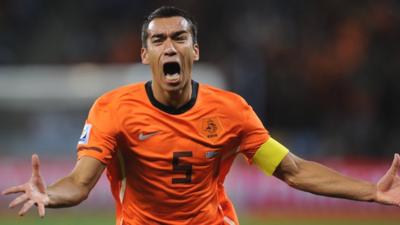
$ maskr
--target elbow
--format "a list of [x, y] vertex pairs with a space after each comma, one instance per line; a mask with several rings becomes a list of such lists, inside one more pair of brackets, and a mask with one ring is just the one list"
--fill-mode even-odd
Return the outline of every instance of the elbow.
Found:
[[298, 189], [301, 187], [302, 183], [302, 163], [306, 162], [305, 161], [301, 159], [297, 158], [299, 159], [294, 159], [290, 166], [286, 167], [282, 173], [281, 179], [289, 186], [294, 188]]
[[[306, 190], [311, 186], [310, 182], [313, 178], [312, 172], [310, 172], [310, 166], [312, 162], [306, 160], [300, 159], [296, 159], [295, 165], [291, 171], [287, 173], [287, 175], [284, 179], [288, 186], [292, 187], [299, 190]], [[314, 170], [313, 168], [311, 171]]]
[[279, 166], [277, 168], [274, 174], [275, 176], [284, 182], [289, 186], [297, 189], [301, 189], [304, 184], [306, 174], [305, 172], [305, 168], [307, 168], [308, 161], [296, 156], [292, 154], [288, 154], [281, 162]]

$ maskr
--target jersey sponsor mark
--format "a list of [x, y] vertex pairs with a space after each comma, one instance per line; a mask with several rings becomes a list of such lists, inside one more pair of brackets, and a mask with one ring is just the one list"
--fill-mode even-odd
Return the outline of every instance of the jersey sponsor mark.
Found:
[[142, 141], [146, 140], [151, 137], [159, 133], [159, 131], [153, 131], [155, 132], [143, 133], [144, 132], [139, 133], [138, 138], [141, 142]]
[[87, 144], [89, 140], [90, 134], [90, 133], [92, 126], [91, 124], [86, 123], [84, 127], [78, 143], [79, 144]]

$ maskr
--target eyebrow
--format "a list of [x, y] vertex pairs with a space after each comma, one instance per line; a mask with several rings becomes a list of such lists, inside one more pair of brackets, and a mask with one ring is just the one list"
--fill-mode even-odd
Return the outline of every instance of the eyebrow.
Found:
[[[170, 36], [173, 38], [180, 36], [181, 34], [188, 33], [188, 31], [184, 30], [178, 30], [180, 31], [173, 32]], [[158, 38], [165, 38], [167, 35], [164, 33], [160, 33], [156, 34], [151, 35], [150, 39], [151, 37], [151, 39]]]
[[175, 38], [176, 37], [181, 36], [179, 35], [187, 33], [189, 32], [185, 30], [181, 30], [176, 32], [175, 32], [171, 34], [171, 37]]

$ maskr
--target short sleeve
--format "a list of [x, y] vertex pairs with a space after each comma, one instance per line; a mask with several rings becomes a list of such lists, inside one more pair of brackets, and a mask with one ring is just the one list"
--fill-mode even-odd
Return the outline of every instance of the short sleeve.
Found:
[[106, 164], [111, 160], [117, 144], [117, 135], [118, 131], [116, 128], [115, 113], [112, 107], [112, 100], [105, 98], [101, 97], [94, 103], [90, 111], [78, 143], [77, 149], [78, 159], [84, 156], [89, 156], [97, 159]]
[[265, 143], [269, 138], [269, 133], [263, 125], [261, 121], [254, 111], [250, 105], [248, 105], [244, 100], [243, 111], [243, 118], [241, 126], [242, 126], [241, 135], [240, 148], [240, 152], [243, 153], [249, 162], [252, 163], [252, 159], [254, 155], [261, 145]]

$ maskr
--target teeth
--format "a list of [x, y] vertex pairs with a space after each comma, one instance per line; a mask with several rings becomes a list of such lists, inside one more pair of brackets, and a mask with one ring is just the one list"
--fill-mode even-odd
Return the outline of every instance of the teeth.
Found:
[[165, 77], [167, 81], [174, 81], [178, 80], [180, 75], [177, 73], [173, 74], [167, 74]]

